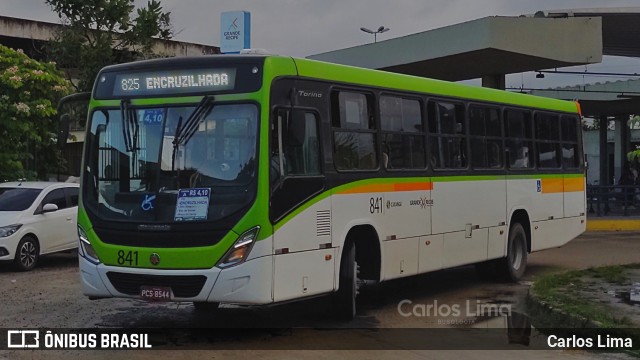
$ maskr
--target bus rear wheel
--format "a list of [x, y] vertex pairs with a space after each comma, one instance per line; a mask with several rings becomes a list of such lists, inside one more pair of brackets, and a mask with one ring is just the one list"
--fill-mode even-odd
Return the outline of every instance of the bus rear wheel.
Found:
[[523, 276], [526, 270], [527, 254], [527, 236], [523, 226], [519, 223], [515, 223], [510, 227], [507, 251], [507, 256], [502, 259], [500, 266], [500, 273], [505, 280], [515, 282], [519, 281]]
[[358, 294], [358, 267], [355, 255], [357, 251], [353, 242], [349, 242], [344, 249], [340, 266], [339, 287], [338, 291], [334, 294], [334, 305], [336, 309], [337, 316], [342, 320], [351, 320], [355, 318], [356, 314], [356, 298]]

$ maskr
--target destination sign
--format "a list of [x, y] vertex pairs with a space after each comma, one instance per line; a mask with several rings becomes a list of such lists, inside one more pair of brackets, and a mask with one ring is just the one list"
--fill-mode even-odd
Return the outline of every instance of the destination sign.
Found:
[[235, 86], [236, 74], [236, 69], [188, 69], [186, 70], [156, 71], [152, 72], [130, 73], [117, 74], [113, 82], [113, 88], [112, 92], [113, 96], [141, 96], [175, 94], [233, 90]]
[[104, 69], [98, 76], [94, 89], [93, 97], [98, 100], [184, 96], [195, 96], [237, 93], [251, 93], [257, 91], [262, 87], [264, 58], [243, 56], [200, 56], [202, 57], [161, 59], [145, 62], [136, 62], [112, 66]]

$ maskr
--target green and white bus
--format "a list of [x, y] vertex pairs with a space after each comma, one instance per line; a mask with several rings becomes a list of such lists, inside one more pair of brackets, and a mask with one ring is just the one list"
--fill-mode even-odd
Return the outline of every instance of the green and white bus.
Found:
[[585, 231], [585, 182], [579, 107], [576, 103], [296, 58], [255, 54], [209, 56], [152, 60], [106, 67], [99, 73], [90, 100], [83, 162], [78, 222], [81, 282], [84, 294], [93, 299], [114, 297], [191, 302], [199, 309], [211, 309], [221, 303], [262, 305], [333, 294], [336, 313], [344, 318], [354, 317], [358, 286], [474, 263], [480, 271], [517, 281], [524, 273], [528, 253], [563, 245]]

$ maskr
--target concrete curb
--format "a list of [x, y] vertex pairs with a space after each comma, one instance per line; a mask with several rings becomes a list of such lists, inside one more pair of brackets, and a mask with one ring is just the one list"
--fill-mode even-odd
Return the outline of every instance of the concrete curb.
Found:
[[586, 227], [588, 232], [589, 231], [640, 231], [640, 220], [636, 219], [632, 220], [616, 219], [588, 219]]

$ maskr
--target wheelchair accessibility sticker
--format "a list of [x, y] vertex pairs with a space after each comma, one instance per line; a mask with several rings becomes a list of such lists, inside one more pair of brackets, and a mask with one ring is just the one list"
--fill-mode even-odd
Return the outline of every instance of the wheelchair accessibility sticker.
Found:
[[144, 199], [141, 204], [141, 207], [143, 211], [148, 211], [154, 208], [153, 203], [153, 202], [156, 198], [156, 195], [154, 194], [146, 194]]
[[540, 193], [542, 189], [541, 182], [541, 180], [537, 180], [537, 192]]

